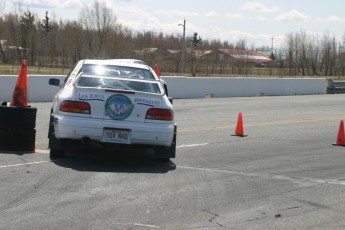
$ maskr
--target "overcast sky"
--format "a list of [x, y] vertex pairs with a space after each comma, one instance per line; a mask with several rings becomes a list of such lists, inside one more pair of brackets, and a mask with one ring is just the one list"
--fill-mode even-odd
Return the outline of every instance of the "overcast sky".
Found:
[[[239, 39], [246, 39], [249, 46], [253, 44], [257, 46], [271, 46], [273, 36], [275, 48], [279, 48], [287, 33], [304, 31], [311, 34], [319, 34], [328, 33], [335, 36], [340, 42], [345, 32], [345, 0], [260, 0], [256, 1], [236, 0], [168, 0], [98, 0], [104, 2], [108, 7], [113, 9], [114, 14], [119, 22], [135, 31], [153, 31], [171, 34], [182, 34], [183, 27], [177, 25], [186, 20], [186, 36], [192, 36], [196, 31], [204, 39], [219, 39], [223, 41], [235, 42]], [[53, 12], [57, 19], [67, 19], [78, 20], [80, 9], [87, 4], [92, 4], [94, 0], [5, 0], [5, 11], [10, 12], [19, 2], [24, 11], [28, 9], [43, 18], [45, 11], [49, 11], [50, 16]]]

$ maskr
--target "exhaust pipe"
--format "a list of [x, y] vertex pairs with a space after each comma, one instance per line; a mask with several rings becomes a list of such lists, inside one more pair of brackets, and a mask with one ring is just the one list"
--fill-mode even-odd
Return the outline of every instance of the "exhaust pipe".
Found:
[[99, 143], [95, 141], [90, 139], [90, 138], [86, 136], [81, 138], [81, 143], [85, 145], [89, 145], [97, 148], [102, 148], [102, 145]]

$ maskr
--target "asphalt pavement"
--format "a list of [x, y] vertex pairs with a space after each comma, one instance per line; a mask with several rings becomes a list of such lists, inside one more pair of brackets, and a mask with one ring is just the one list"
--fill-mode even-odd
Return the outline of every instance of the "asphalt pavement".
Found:
[[[178, 125], [177, 146], [177, 156], [168, 163], [162, 163], [154, 160], [151, 152], [145, 150], [139, 151], [107, 152], [86, 147], [71, 150], [65, 159], [50, 159], [47, 138], [49, 112], [51, 103], [31, 103], [31, 106], [38, 108], [36, 125], [36, 151], [32, 153], [10, 152], [0, 151], [0, 229], [343, 229], [345, 225], [343, 214], [345, 210], [345, 147], [332, 145], [336, 140], [340, 121], [345, 118], [344, 94], [299, 96], [184, 99], [174, 99], [175, 119]], [[235, 132], [239, 112], [243, 114], [244, 137], [232, 136]]]

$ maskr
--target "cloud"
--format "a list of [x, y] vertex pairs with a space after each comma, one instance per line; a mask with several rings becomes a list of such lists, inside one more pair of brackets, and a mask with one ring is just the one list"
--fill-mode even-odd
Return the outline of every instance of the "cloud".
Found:
[[62, 8], [67, 8], [71, 9], [76, 8], [81, 8], [83, 6], [83, 2], [80, 0], [66, 0], [61, 4], [62, 6]]
[[168, 11], [161, 10], [154, 12], [157, 14], [165, 15], [164, 16], [173, 18], [178, 17], [182, 18], [185, 17], [192, 17], [199, 16], [199, 14], [195, 12], [181, 11], [173, 10], [175, 11]]
[[343, 18], [341, 18], [337, 16], [331, 16], [327, 18], [321, 21], [324, 21], [322, 22], [333, 23], [341, 23], [345, 22], [345, 19]]
[[23, 6], [27, 7], [40, 8], [53, 8], [58, 6], [58, 3], [53, 1], [45, 0], [40, 1], [38, 0], [24, 0], [20, 1], [14, 1], [15, 3], [20, 4]]
[[245, 16], [243, 14], [237, 13], [228, 13], [227, 12], [226, 17], [233, 19], [239, 19], [240, 20], [245, 19]]
[[[119, 16], [118, 22], [124, 25], [125, 25], [132, 30], [137, 32], [152, 31], [156, 33], [162, 32], [165, 33], [182, 34], [183, 28], [178, 25], [183, 23], [183, 19], [165, 23], [160, 20], [159, 17], [157, 17], [153, 14], [144, 13], [134, 19], [131, 16], [130, 19], [121, 19]], [[186, 33], [191, 33], [191, 31], [194, 31], [195, 27], [188, 21], [186, 21]]]
[[[251, 48], [252, 45], [255, 45], [255, 47], [267, 46], [271, 47], [272, 41], [272, 35], [270, 34], [262, 34], [264, 33], [259, 34], [251, 33], [247, 33], [240, 31], [229, 31], [231, 32], [227, 32], [223, 39], [234, 43], [237, 41], [241, 40], [245, 40], [248, 48]], [[281, 47], [284, 44], [285, 40], [285, 36], [275, 36], [274, 39], [274, 49]]]
[[219, 26], [215, 26], [210, 28], [200, 27], [194, 28], [202, 38], [202, 39], [211, 41], [216, 40], [226, 41], [234, 44], [240, 40], [245, 40], [248, 48], [252, 48], [252, 44], [253, 45], [258, 48], [258, 47], [267, 46], [271, 47], [272, 41], [272, 36], [274, 37], [274, 49], [278, 49], [284, 44], [285, 40], [285, 35], [281, 35], [277, 34], [273, 35], [270, 32], [268, 33], [247, 32], [239, 30], [226, 30]]
[[256, 16], [255, 19], [261, 21], [266, 21], [266, 18], [261, 16]]
[[276, 16], [276, 20], [281, 21], [311, 21], [312, 18], [309, 16], [302, 13], [297, 10], [292, 10], [286, 13], [283, 13], [277, 17]]
[[53, 8], [72, 9], [79, 8], [83, 6], [82, 0], [57, 0], [53, 1], [49, 0], [12, 0], [13, 3], [19, 4], [26, 7], [42, 9], [55, 9]]
[[247, 10], [254, 12], [264, 12], [271, 13], [279, 11], [279, 7], [273, 6], [274, 7], [269, 7], [259, 2], [248, 2], [239, 8]]
[[204, 16], [209, 17], [215, 17], [219, 15], [214, 11], [211, 11], [205, 14], [207, 15]]
[[[153, 12], [148, 12], [136, 6], [129, 7], [124, 7], [114, 6], [113, 8], [117, 13], [118, 17], [118, 22], [122, 24], [135, 31], [141, 31], [139, 32], [148, 31], [153, 31], [157, 32], [161, 31], [165, 33], [181, 33], [182, 29], [179, 24], [183, 23], [183, 19], [185, 18], [198, 16], [198, 14], [193, 12], [181, 11], [164, 11], [162, 10]], [[173, 23], [170, 19], [169, 22], [162, 22], [162, 15], [166, 16], [163, 18], [173, 18]], [[186, 28], [190, 31], [192, 28], [191, 22], [187, 21]]]

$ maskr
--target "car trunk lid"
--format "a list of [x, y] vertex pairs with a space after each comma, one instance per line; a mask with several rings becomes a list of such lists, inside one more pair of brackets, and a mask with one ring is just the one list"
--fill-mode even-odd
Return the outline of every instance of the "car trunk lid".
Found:
[[108, 89], [82, 88], [76, 88], [76, 101], [84, 101], [89, 103], [91, 107], [91, 117], [97, 119], [138, 122], [144, 122], [147, 110], [151, 108], [162, 108], [163, 99], [161, 94], [155, 94], [135, 91]]

